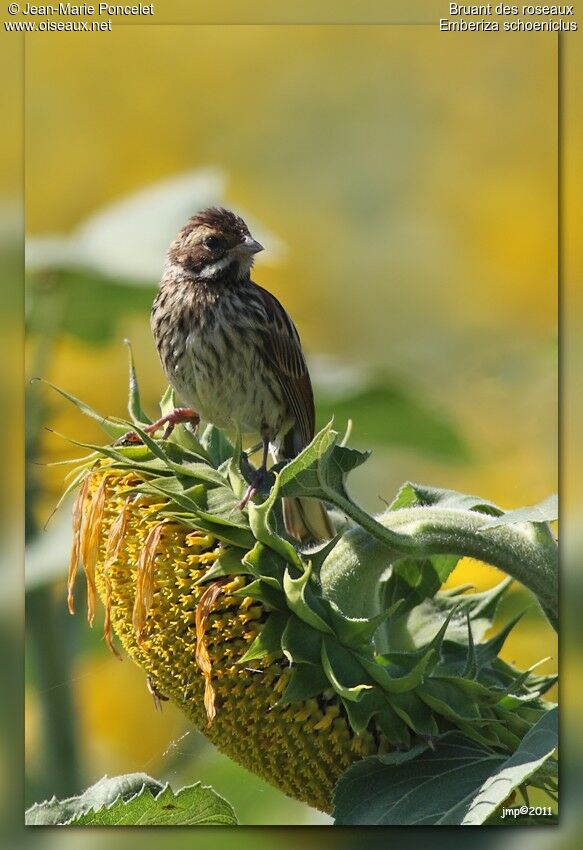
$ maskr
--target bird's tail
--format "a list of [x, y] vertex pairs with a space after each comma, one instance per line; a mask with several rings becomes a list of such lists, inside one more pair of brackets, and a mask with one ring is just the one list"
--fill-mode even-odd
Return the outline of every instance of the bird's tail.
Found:
[[[317, 499], [301, 497], [284, 497], [282, 501], [284, 525], [288, 534], [302, 543], [311, 543], [331, 539], [336, 533], [324, 504]], [[297, 427], [289, 430], [285, 435], [282, 445], [273, 447], [275, 461], [295, 457], [306, 445], [302, 435]]]
[[335, 532], [324, 504], [318, 499], [298, 497], [283, 497], [283, 518], [287, 533], [302, 543], [314, 542], [331, 539]]

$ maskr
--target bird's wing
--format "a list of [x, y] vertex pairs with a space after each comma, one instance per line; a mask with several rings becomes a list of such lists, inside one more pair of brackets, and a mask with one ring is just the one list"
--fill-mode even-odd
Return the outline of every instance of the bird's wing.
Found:
[[267, 324], [264, 342], [265, 353], [272, 365], [295, 418], [294, 437], [295, 454], [308, 444], [314, 436], [315, 428], [315, 413], [312, 387], [305, 359], [301, 347], [299, 336], [293, 322], [279, 301], [270, 292], [253, 283], [263, 304], [267, 317]]

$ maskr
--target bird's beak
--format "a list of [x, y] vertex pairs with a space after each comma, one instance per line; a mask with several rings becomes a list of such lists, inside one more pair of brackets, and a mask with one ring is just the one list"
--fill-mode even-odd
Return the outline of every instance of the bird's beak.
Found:
[[252, 255], [264, 250], [263, 246], [257, 241], [250, 236], [246, 236], [243, 241], [236, 246], [233, 250], [235, 253], [247, 255]]

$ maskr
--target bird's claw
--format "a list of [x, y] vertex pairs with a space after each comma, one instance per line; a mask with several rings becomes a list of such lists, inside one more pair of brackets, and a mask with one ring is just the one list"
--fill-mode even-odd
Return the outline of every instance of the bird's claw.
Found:
[[[164, 416], [144, 428], [145, 433], [152, 435], [156, 433], [162, 426], [166, 426], [162, 436], [162, 440], [167, 440], [177, 424], [186, 423], [191, 423], [194, 428], [198, 426], [200, 419], [199, 415], [191, 408], [175, 408], [171, 413]], [[142, 441], [139, 435], [135, 431], [130, 431], [125, 434], [116, 441], [113, 445], [123, 445], [141, 443]]]
[[238, 506], [239, 510], [243, 510], [253, 498], [261, 489], [267, 478], [267, 469], [260, 467], [256, 472], [251, 483], [248, 487], [241, 501]]

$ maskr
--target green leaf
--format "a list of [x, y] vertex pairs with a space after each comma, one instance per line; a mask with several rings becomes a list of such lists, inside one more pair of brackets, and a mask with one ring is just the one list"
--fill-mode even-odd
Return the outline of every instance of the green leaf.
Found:
[[271, 579], [276, 582], [272, 586], [281, 590], [285, 568], [285, 561], [275, 552], [267, 546], [260, 542], [256, 542], [252, 549], [244, 556], [243, 561], [253, 575], [264, 580]]
[[291, 616], [282, 635], [282, 648], [285, 655], [293, 664], [302, 662], [317, 665], [321, 663], [322, 632], [306, 626], [304, 622], [297, 617]]
[[334, 631], [342, 644], [355, 649], [369, 647], [374, 635], [385, 620], [395, 614], [395, 611], [401, 606], [401, 600], [397, 600], [395, 604], [373, 617], [367, 618], [352, 618], [345, 615], [333, 600], [322, 600], [329, 612], [330, 622]]
[[287, 612], [287, 608], [284, 595], [279, 587], [275, 588], [264, 577], [256, 580], [233, 592], [230, 595], [240, 598], [244, 598], [248, 597], [259, 601], [270, 610], [277, 610], [281, 612]]
[[98, 809], [109, 806], [118, 799], [126, 801], [138, 794], [142, 789], [147, 788], [154, 794], [159, 793], [164, 788], [163, 784], [144, 773], [134, 773], [110, 778], [106, 775], [80, 795], [58, 801], [56, 797], [42, 803], [36, 803], [26, 811], [25, 818], [26, 825], [54, 825], [63, 824], [75, 817], [92, 809]]
[[399, 559], [394, 562], [391, 574], [384, 585], [384, 606], [400, 600], [401, 605], [398, 615], [402, 616], [408, 611], [421, 603], [424, 599], [434, 597], [437, 592], [456, 566], [459, 559], [456, 555], [437, 555], [430, 558], [405, 558]]
[[221, 474], [211, 466], [205, 463], [195, 461], [174, 465], [174, 470], [177, 475], [187, 476], [202, 482], [219, 486], [225, 486], [225, 479]]
[[[447, 681], [436, 678], [429, 678], [417, 691], [418, 695], [431, 709], [455, 722], [459, 721], [470, 722], [479, 720], [481, 715], [476, 701], [464, 693], [459, 685], [464, 680], [458, 679]], [[496, 696], [492, 701], [496, 701]]]
[[201, 505], [200, 515], [229, 526], [245, 529], [249, 529], [247, 517], [239, 508], [239, 502], [234, 495], [231, 489], [225, 486], [220, 486], [212, 489], [206, 489], [205, 494], [205, 504]]
[[321, 667], [310, 664], [304, 664], [302, 663], [293, 667], [290, 679], [278, 703], [282, 705], [293, 703], [301, 702], [322, 693], [330, 685], [324, 672]]
[[26, 812], [26, 825], [116, 826], [129, 825], [232, 825], [237, 823], [233, 807], [211, 788], [198, 783], [184, 788], [175, 793], [168, 785], [163, 785], [145, 774], [138, 773], [111, 778], [106, 776], [79, 796], [60, 801], [54, 798], [46, 803], [36, 804]]
[[260, 659], [268, 655], [277, 654], [281, 654], [281, 643], [282, 637], [289, 615], [276, 612], [272, 612], [260, 632], [244, 655], [238, 660], [237, 664], [243, 664]]
[[167, 485], [165, 478], [149, 480], [138, 488], [146, 492], [152, 491], [162, 493], [172, 500], [170, 505], [163, 507], [161, 513], [174, 516], [182, 521], [189, 515], [192, 522], [204, 523], [205, 529], [219, 532], [227, 529], [239, 532], [239, 539], [244, 539], [247, 548], [253, 545], [253, 538], [242, 513], [236, 510], [236, 501], [228, 488], [220, 487], [208, 490], [202, 484], [183, 488], [176, 478], [170, 478]]
[[200, 442], [205, 449], [214, 467], [218, 467], [227, 460], [231, 459], [234, 455], [234, 447], [226, 435], [224, 431], [209, 423], [201, 436]]
[[486, 749], [457, 732], [447, 732], [434, 743], [436, 749], [416, 748], [408, 754], [398, 753], [369, 757], [355, 764], [343, 775], [337, 786], [334, 799], [334, 815], [336, 825], [418, 825], [461, 824], [474, 797], [484, 782], [504, 763], [504, 757]]
[[432, 487], [411, 482], [406, 482], [401, 488], [388, 509], [392, 511], [417, 506], [438, 506], [464, 510], [471, 510], [495, 516], [502, 514], [502, 510], [492, 502], [473, 496], [464, 494], [454, 490]]
[[419, 735], [432, 739], [438, 735], [438, 729], [435, 718], [432, 711], [419, 697], [415, 691], [407, 691], [399, 694], [393, 693], [390, 697], [390, 703], [392, 708], [399, 717], [412, 729]]
[[152, 420], [148, 417], [142, 409], [138, 382], [133, 353], [130, 341], [126, 339], [125, 342], [128, 348], [129, 364], [129, 381], [128, 404], [128, 411], [132, 421], [142, 426], [151, 424]]
[[164, 445], [162, 441], [157, 441], [141, 427], [135, 420], [133, 423], [133, 427], [136, 433], [144, 444], [150, 451], [153, 455], [163, 461], [167, 465], [170, 470], [175, 471], [173, 469], [172, 462], [164, 448]]
[[[91, 450], [114, 461], [112, 465], [115, 468], [139, 469], [150, 473], [154, 471], [158, 474], [170, 473], [166, 464], [158, 458], [141, 463], [135, 458], [142, 455], [142, 451], [136, 452], [136, 446], [129, 447], [106, 445], [98, 445], [77, 440], [65, 436], [56, 431], [51, 432], [74, 445]], [[146, 456], [152, 456], [148, 453]]]
[[[388, 703], [376, 714], [376, 720], [381, 730], [391, 744], [398, 750], [409, 750], [411, 743], [411, 734], [409, 728], [403, 720]], [[363, 701], [367, 698], [365, 694]]]
[[45, 379], [37, 379], [47, 385], [76, 406], [81, 413], [97, 421], [103, 429], [111, 438], [116, 439], [124, 435], [129, 430], [126, 425], [116, 423], [98, 413], [88, 405], [69, 393], [54, 385]]
[[219, 577], [227, 576], [232, 577], [236, 575], [244, 575], [253, 574], [249, 567], [244, 562], [242, 549], [227, 547], [222, 550], [220, 555], [217, 559], [204, 573], [195, 583], [196, 586], [214, 580]]
[[175, 409], [176, 405], [175, 392], [172, 386], [169, 383], [160, 401], [160, 406], [161, 416], [164, 417], [170, 414]]
[[411, 754], [395, 753], [370, 757], [352, 766], [339, 781], [335, 795], [335, 818], [338, 825], [477, 825], [485, 822], [514, 789], [521, 786], [550, 759], [557, 744], [556, 709], [547, 713], [525, 737], [515, 753], [507, 757], [480, 745], [458, 732], [447, 732], [434, 742], [435, 749], [424, 749]]
[[253, 536], [249, 530], [207, 519], [203, 514], [199, 513], [187, 512], [181, 513], [177, 511], [167, 511], [167, 515], [171, 516], [180, 522], [198, 531], [204, 531], [214, 535], [220, 541], [245, 550], [249, 550], [254, 544]]
[[256, 540], [271, 549], [285, 561], [295, 565], [298, 569], [303, 570], [303, 563], [300, 556], [294, 547], [289, 541], [285, 540], [272, 530], [270, 522], [274, 505], [277, 497], [277, 491], [275, 485], [270, 495], [261, 506], [250, 502], [248, 506], [248, 516], [250, 527]]
[[508, 636], [523, 616], [524, 612], [520, 612], [506, 624], [490, 639], [480, 644], [477, 648], [477, 655], [481, 666], [489, 661], [497, 658]]
[[294, 460], [289, 462], [280, 472], [277, 479], [278, 495], [285, 496], [312, 497], [322, 499], [332, 498], [340, 495], [345, 498], [344, 482], [347, 474], [352, 470], [366, 461], [369, 454], [337, 445], [338, 433], [332, 429], [331, 421]]
[[197, 783], [182, 789], [175, 794], [168, 785], [155, 797], [149, 789], [145, 788], [127, 802], [119, 799], [110, 807], [81, 815], [68, 823], [74, 826], [215, 826], [237, 825], [237, 820], [232, 806], [210, 787]]
[[547, 712], [524, 737], [517, 749], [483, 784], [474, 797], [461, 823], [465, 825], [483, 824], [507, 798], [512, 791], [522, 785], [550, 759], [558, 744], [558, 710], [554, 708]]
[[200, 503], [204, 496], [204, 486], [201, 484], [185, 488], [181, 482], [175, 477], [163, 477], [151, 478], [139, 485], [138, 490], [145, 493], [158, 494], [170, 500], [171, 503], [184, 511], [191, 511], [194, 515], [199, 507]]
[[332, 638], [324, 636], [321, 649], [321, 660], [324, 671], [330, 683], [334, 689], [344, 700], [357, 701], [361, 698], [364, 692], [370, 690], [374, 687], [370, 682], [362, 667], [350, 652], [339, 644]]
[[387, 712], [392, 714], [392, 718], [402, 725], [397, 735], [389, 738], [392, 743], [402, 743], [402, 738], [406, 737], [407, 744], [409, 740], [409, 734], [406, 728], [389, 707], [383, 694], [377, 687], [372, 689], [361, 692], [358, 700], [344, 699], [342, 701], [352, 728], [356, 733], [362, 733], [368, 726], [372, 717], [376, 716], [377, 722], [380, 722], [380, 716], [383, 715], [383, 720], [387, 720]]
[[172, 441], [158, 440], [151, 437], [144, 429], [134, 422], [133, 427], [136, 433], [154, 456], [163, 461], [169, 470], [179, 476], [189, 476], [208, 483], [224, 485], [226, 481], [209, 463], [201, 462], [202, 458], [181, 447]]
[[[460, 587], [449, 591], [439, 592], [433, 597], [418, 603], [409, 610], [400, 608], [396, 612], [379, 630], [375, 637], [378, 653], [386, 653], [392, 651], [406, 652], [426, 646], [448, 617], [450, 617], [445, 638], [462, 646], [468, 645], [468, 632], [467, 619], [469, 615], [474, 643], [478, 643], [492, 624], [499, 601], [512, 583], [512, 579], [506, 579], [490, 590], [479, 593], [467, 593], [468, 588]], [[404, 594], [406, 603], [410, 600], [410, 593], [402, 582], [392, 586]], [[463, 651], [463, 666], [467, 658], [467, 652]]]
[[437, 653], [433, 649], [429, 649], [426, 653], [421, 656], [415, 665], [409, 670], [402, 670], [391, 664], [392, 669], [378, 661], [369, 659], [360, 654], [356, 656], [369, 675], [389, 694], [398, 694], [415, 689], [424, 679], [430, 668], [434, 664]]
[[283, 581], [283, 586], [287, 600], [288, 607], [302, 620], [313, 628], [321, 632], [332, 634], [331, 626], [321, 617], [319, 610], [323, 607], [320, 601], [308, 584], [311, 572], [311, 566], [309, 562], [300, 576], [294, 579], [286, 568]]
[[320, 582], [321, 580], [320, 574], [322, 566], [328, 556], [336, 546], [342, 537], [342, 533], [337, 533], [334, 537], [321, 543], [318, 543], [310, 546], [310, 559], [312, 563], [313, 574]]
[[551, 495], [541, 502], [535, 505], [514, 510], [505, 513], [494, 521], [489, 523], [485, 528], [489, 529], [508, 524], [532, 522], [533, 523], [545, 523], [552, 522], [558, 519], [558, 495]]

